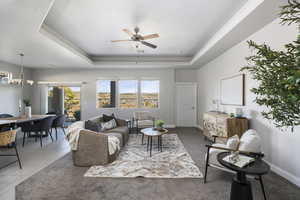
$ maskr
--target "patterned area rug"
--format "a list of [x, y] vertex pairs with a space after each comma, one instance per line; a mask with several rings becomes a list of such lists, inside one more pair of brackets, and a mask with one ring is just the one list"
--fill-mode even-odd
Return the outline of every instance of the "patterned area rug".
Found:
[[159, 152], [157, 148], [157, 139], [153, 138], [154, 145], [152, 151], [152, 157], [149, 156], [149, 152], [147, 152], [147, 145], [141, 145], [141, 135], [130, 135], [128, 143], [121, 151], [116, 161], [104, 166], [93, 166], [85, 173], [84, 177], [126, 177], [165, 178], [202, 178], [203, 176], [199, 169], [195, 164], [191, 157], [176, 134], [166, 134], [162, 136], [163, 143], [163, 151]]

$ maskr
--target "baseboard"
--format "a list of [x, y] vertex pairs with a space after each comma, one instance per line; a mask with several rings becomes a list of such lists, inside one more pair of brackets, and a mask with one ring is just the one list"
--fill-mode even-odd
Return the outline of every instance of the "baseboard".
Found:
[[300, 187], [300, 178], [299, 178], [288, 172], [273, 164], [265, 160], [264, 161], [270, 165], [272, 171], [286, 179], [299, 187]]
[[203, 131], [203, 127], [200, 125], [196, 125], [195, 127], [201, 130], [202, 131]]
[[176, 125], [169, 124], [171, 125], [165, 125], [162, 127], [169, 128], [176, 128]]

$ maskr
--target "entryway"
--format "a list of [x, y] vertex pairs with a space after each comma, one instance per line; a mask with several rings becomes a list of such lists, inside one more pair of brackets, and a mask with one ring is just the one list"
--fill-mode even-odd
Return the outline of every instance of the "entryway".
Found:
[[195, 83], [176, 83], [176, 126], [181, 127], [196, 127], [197, 125], [197, 96], [197, 84]]

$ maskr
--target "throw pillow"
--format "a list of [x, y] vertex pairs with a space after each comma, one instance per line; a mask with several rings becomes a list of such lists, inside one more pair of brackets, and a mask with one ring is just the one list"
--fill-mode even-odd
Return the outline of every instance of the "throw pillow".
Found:
[[103, 118], [102, 116], [103, 122], [108, 122], [112, 120], [113, 119], [115, 119], [115, 121], [118, 127], [118, 122], [116, 117], [115, 116], [113, 112], [111, 115], [109, 115], [103, 114]]
[[257, 152], [261, 152], [261, 138], [255, 130], [251, 129], [249, 129], [243, 134], [240, 140], [239, 150], [244, 151]]
[[103, 122], [108, 122], [112, 120], [113, 119], [115, 119], [115, 117], [113, 113], [110, 115], [103, 114]]
[[228, 139], [226, 145], [227, 148], [235, 150], [238, 148], [239, 143], [239, 139], [238, 135], [235, 135], [229, 138]]
[[111, 121], [101, 123], [101, 125], [102, 129], [100, 130], [104, 131], [112, 129], [117, 127], [116, 121], [117, 120], [114, 119], [110, 120]]
[[86, 129], [96, 132], [100, 132], [101, 130], [101, 125], [99, 123], [89, 120], [88, 119], [85, 123], [85, 129]]

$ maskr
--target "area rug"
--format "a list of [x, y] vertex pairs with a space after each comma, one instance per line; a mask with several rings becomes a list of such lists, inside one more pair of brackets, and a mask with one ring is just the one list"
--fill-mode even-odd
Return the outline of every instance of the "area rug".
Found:
[[176, 134], [166, 134], [162, 136], [163, 151], [159, 152], [157, 148], [157, 141], [155, 137], [153, 141], [154, 143], [152, 153], [152, 157], [149, 156], [149, 152], [147, 152], [147, 145], [141, 145], [141, 135], [130, 135], [128, 143], [121, 151], [116, 161], [104, 166], [93, 166], [85, 173], [84, 177], [114, 177], [118, 178], [122, 177], [133, 178], [137, 177], [152, 178], [203, 178], [202, 174]]

